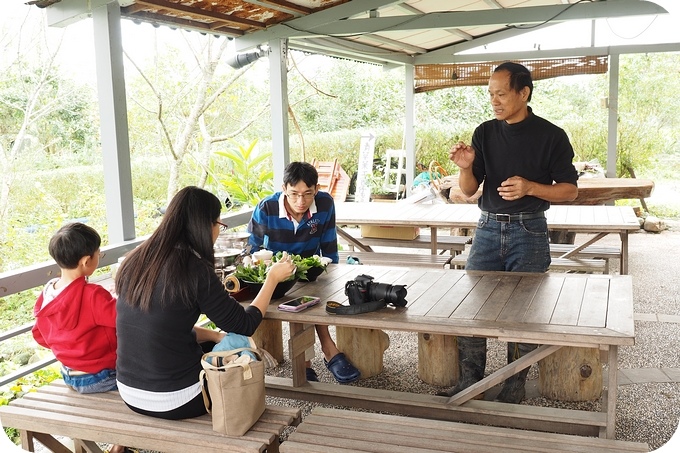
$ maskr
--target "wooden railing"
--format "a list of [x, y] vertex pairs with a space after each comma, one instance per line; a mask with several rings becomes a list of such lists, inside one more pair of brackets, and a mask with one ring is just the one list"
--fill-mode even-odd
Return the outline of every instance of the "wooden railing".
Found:
[[[0, 298], [15, 294], [26, 290], [42, 286], [50, 279], [59, 274], [59, 269], [54, 261], [47, 261], [42, 263], [6, 272], [0, 274]], [[147, 237], [143, 237], [124, 242], [102, 247], [99, 266], [104, 267], [117, 263], [118, 259], [143, 242]], [[27, 365], [15, 371], [0, 377], [0, 386], [7, 384], [56, 362], [55, 357], [49, 357]], [[222, 221], [233, 228], [246, 225], [252, 216], [252, 208], [234, 213], [230, 213], [222, 217]], [[0, 333], [0, 343], [7, 341], [30, 331], [34, 323], [32, 322]]]

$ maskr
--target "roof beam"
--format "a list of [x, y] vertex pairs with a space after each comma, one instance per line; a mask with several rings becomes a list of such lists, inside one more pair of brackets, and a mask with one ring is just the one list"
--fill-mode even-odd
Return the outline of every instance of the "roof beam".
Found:
[[[645, 53], [660, 52], [676, 52], [680, 51], [680, 43], [664, 43], [660, 44], [625, 45], [615, 46], [584, 47], [547, 50], [539, 50], [520, 52], [515, 51], [505, 52], [457, 55], [449, 57], [444, 63], [470, 63], [494, 61], [504, 61], [509, 60], [513, 61], [542, 59], [608, 55]], [[417, 64], [430, 64], [418, 61]]]
[[293, 40], [289, 41], [289, 48], [309, 52], [383, 65], [398, 64], [396, 65], [413, 64], [413, 57], [404, 54], [400, 52], [394, 52], [387, 49], [382, 50], [372, 46], [349, 40], [329, 37], [319, 37], [319, 38], [300, 40], [301, 41]]
[[[274, 39], [285, 39], [299, 34], [296, 30], [305, 30], [309, 28], [331, 23], [374, 9], [378, 9], [388, 5], [402, 3], [404, 0], [363, 0], [359, 1], [351, 1], [329, 8], [295, 19], [286, 22], [286, 25], [279, 24], [258, 32], [251, 33], [235, 40], [235, 48], [238, 53], [247, 50]], [[302, 35], [309, 35], [309, 33], [303, 32]]]
[[349, 20], [323, 24], [316, 24], [312, 27], [295, 27], [295, 30], [290, 30], [286, 37], [306, 36], [316, 34], [337, 36], [390, 31], [404, 31], [497, 25], [520, 25], [540, 23], [549, 21], [553, 23], [574, 20], [593, 19], [656, 14], [667, 14], [666, 10], [653, 2], [634, 0], [589, 2], [567, 5], [524, 7], [502, 9], [432, 13], [417, 15], [382, 17]]
[[452, 58], [461, 52], [473, 49], [505, 39], [511, 38], [542, 29], [551, 27], [554, 24], [543, 24], [532, 28], [509, 28], [462, 42], [443, 47], [415, 57], [417, 64], [426, 64], [445, 63], [450, 62]]

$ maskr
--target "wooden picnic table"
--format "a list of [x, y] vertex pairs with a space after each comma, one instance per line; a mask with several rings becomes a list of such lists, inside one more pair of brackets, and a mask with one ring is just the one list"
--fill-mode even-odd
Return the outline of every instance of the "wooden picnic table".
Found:
[[[439, 248], [437, 241], [437, 228], [476, 228], [480, 215], [480, 209], [474, 204], [423, 204], [401, 203], [336, 203], [336, 220], [338, 235], [362, 250], [366, 250], [366, 246], [359, 240], [343, 230], [343, 226], [366, 225], [383, 225], [430, 228], [431, 254], [436, 254]], [[548, 228], [552, 231], [568, 231], [578, 233], [594, 233], [593, 237], [581, 244], [575, 244], [572, 249], [565, 253], [561, 258], [570, 258], [589, 246], [610, 234], [619, 234], [621, 242], [620, 274], [628, 274], [628, 232], [640, 230], [640, 225], [632, 207], [628, 206], [604, 206], [554, 205], [546, 213]]]
[[[557, 204], [590, 205], [600, 205], [624, 199], [638, 199], [644, 201], [644, 199], [650, 197], [654, 188], [654, 182], [648, 179], [626, 178], [617, 178], [583, 177], [578, 179], [578, 195], [576, 199], [567, 203], [553, 203]], [[471, 197], [467, 197], [459, 190], [456, 176], [447, 176], [447, 186], [450, 186], [448, 198], [452, 203], [476, 203], [482, 192], [481, 186], [477, 193]]]
[[[293, 369], [292, 378], [268, 376], [266, 382], [268, 394], [280, 397], [304, 399], [325, 403], [395, 412], [428, 418], [481, 423], [529, 429], [614, 437], [617, 382], [617, 346], [634, 344], [632, 280], [629, 276], [579, 274], [480, 272], [415, 268], [341, 265], [333, 265], [314, 282], [297, 284], [280, 302], [303, 295], [319, 296], [323, 303], [298, 313], [283, 312], [274, 308], [279, 302], [275, 301], [266, 314], [266, 319], [284, 321], [290, 324], [289, 348]], [[365, 329], [377, 329], [446, 335], [473, 336], [520, 342], [541, 344], [536, 350], [492, 374], [476, 385], [450, 398], [377, 389], [306, 381], [304, 350], [314, 344], [314, 328], [316, 324]], [[556, 351], [564, 346], [597, 348], [608, 357], [607, 381], [601, 412], [577, 411], [472, 400], [474, 396], [498, 384], [511, 375]], [[397, 308], [391, 306], [374, 312], [357, 315], [335, 315], [325, 312], [325, 302], [331, 300], [347, 304], [345, 283], [360, 274], [370, 275], [379, 283], [408, 285], [407, 307]]]

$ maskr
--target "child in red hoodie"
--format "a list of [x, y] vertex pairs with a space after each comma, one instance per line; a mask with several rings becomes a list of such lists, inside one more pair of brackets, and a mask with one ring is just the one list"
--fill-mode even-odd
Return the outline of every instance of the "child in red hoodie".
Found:
[[[36, 321], [31, 333], [37, 343], [51, 350], [62, 366], [61, 371], [65, 383], [74, 390], [81, 393], [94, 393], [116, 390], [116, 300], [109, 291], [99, 285], [87, 283], [87, 279], [98, 267], [99, 263], [101, 239], [96, 230], [82, 223], [72, 223], [61, 227], [50, 240], [48, 251], [62, 271], [60, 276], [49, 281], [38, 298], [34, 310]], [[132, 451], [121, 446], [113, 446], [111, 453]]]

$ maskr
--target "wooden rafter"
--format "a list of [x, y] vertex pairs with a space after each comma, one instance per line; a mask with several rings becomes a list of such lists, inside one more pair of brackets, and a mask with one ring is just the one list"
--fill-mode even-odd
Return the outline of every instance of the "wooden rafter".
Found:
[[189, 14], [193, 17], [223, 22], [225, 25], [232, 24], [258, 29], [263, 29], [266, 27], [263, 23], [231, 15], [196, 7], [186, 6], [180, 3], [176, 3], [165, 0], [137, 0], [136, 3], [152, 7], [161, 8], [165, 10], [183, 14]]
[[219, 30], [221, 34], [228, 34], [234, 36], [243, 36], [246, 31], [227, 27], [222, 24], [211, 24], [204, 22], [184, 19], [146, 11], [139, 11], [132, 14], [127, 11], [127, 9], [122, 9], [123, 15], [129, 19], [152, 23], [164, 24], [170, 27], [175, 27], [190, 30], [209, 33], [214, 31], [216, 26], [220, 26]]
[[244, 0], [248, 3], [269, 8], [295, 16], [306, 15], [310, 14], [314, 11], [309, 8], [286, 1], [282, 0]]

